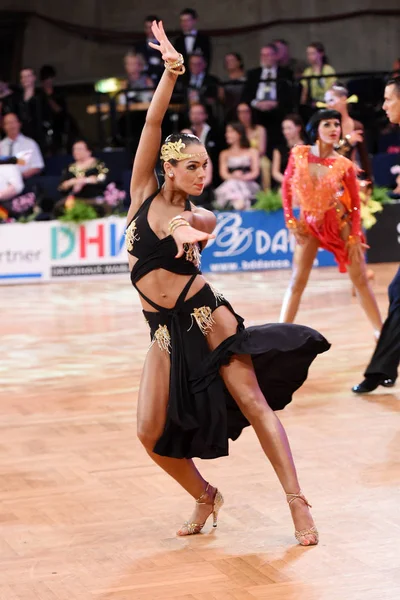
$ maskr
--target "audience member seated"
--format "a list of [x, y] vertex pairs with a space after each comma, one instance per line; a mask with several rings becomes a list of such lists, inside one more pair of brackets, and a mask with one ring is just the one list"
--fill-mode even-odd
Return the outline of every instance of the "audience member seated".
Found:
[[207, 64], [204, 57], [199, 54], [192, 54], [189, 58], [189, 76], [188, 85], [186, 93], [186, 100], [189, 106], [196, 103], [201, 103], [206, 105], [211, 114], [215, 117], [216, 113], [218, 99], [222, 99], [223, 92], [218, 79], [214, 76], [207, 73]]
[[155, 84], [157, 84], [164, 70], [164, 67], [160, 52], [149, 45], [149, 43], [154, 43], [158, 44], [157, 40], [154, 38], [151, 27], [154, 21], [159, 22], [160, 20], [158, 16], [154, 15], [148, 15], [144, 20], [144, 28], [145, 40], [135, 44], [135, 53], [143, 56], [147, 65], [146, 74], [152, 79]]
[[[317, 103], [324, 101], [325, 94], [332, 86], [336, 82], [335, 71], [333, 67], [328, 64], [328, 59], [326, 55], [324, 45], [320, 42], [313, 42], [307, 48], [307, 61], [309, 65], [303, 72], [304, 77], [315, 77], [311, 79], [303, 79], [301, 82], [302, 86], [301, 99], [301, 105], [311, 108], [315, 108]], [[311, 113], [309, 110], [307, 116]]]
[[16, 95], [13, 91], [9, 86], [9, 84], [0, 76], [0, 126], [1, 124], [2, 116], [11, 112], [16, 113], [18, 105], [18, 100]]
[[277, 52], [278, 66], [285, 69], [291, 71], [294, 76], [297, 77], [301, 76], [306, 66], [305, 62], [294, 58], [291, 56], [289, 43], [283, 39], [276, 39], [271, 42], [276, 46]]
[[271, 159], [273, 148], [281, 141], [281, 123], [284, 117], [291, 109], [292, 104], [291, 87], [292, 72], [278, 66], [277, 50], [273, 44], [269, 44], [261, 48], [260, 55], [260, 67], [249, 71], [247, 81], [243, 95], [243, 101], [248, 103], [254, 108], [257, 121], [267, 129], [268, 136], [267, 147], [267, 155]]
[[364, 134], [364, 127], [362, 123], [353, 119], [350, 115], [348, 109], [348, 103], [349, 97], [348, 90], [343, 86], [335, 85], [325, 93], [325, 102], [328, 107], [338, 111], [341, 115], [342, 119], [342, 137], [337, 151], [357, 164], [362, 170], [362, 176], [372, 181], [373, 176], [372, 171], [372, 167]]
[[94, 207], [99, 216], [105, 216], [111, 212], [111, 208], [105, 200], [106, 189], [109, 183], [108, 178], [108, 169], [104, 163], [93, 157], [92, 150], [84, 140], [75, 141], [73, 148], [73, 157], [75, 160], [63, 173], [60, 184], [59, 189], [63, 198], [56, 204], [54, 212], [57, 217], [64, 213], [65, 209], [71, 207], [77, 199], [81, 200]]
[[144, 57], [129, 50], [124, 57], [124, 66], [127, 77], [124, 87], [124, 91], [119, 94], [118, 99], [119, 104], [125, 105], [127, 101], [131, 102], [150, 103], [153, 94], [154, 84], [153, 80], [146, 74], [146, 65]]
[[219, 151], [218, 147], [217, 136], [211, 127], [207, 122], [208, 116], [206, 107], [203, 104], [197, 103], [191, 106], [188, 114], [190, 126], [190, 132], [197, 136], [205, 147], [212, 163], [216, 170], [218, 166], [218, 157]]
[[39, 146], [33, 139], [21, 134], [21, 123], [17, 115], [13, 113], [8, 113], [3, 120], [3, 126], [6, 136], [0, 143], [0, 155], [8, 157], [18, 156], [22, 153], [29, 153], [29, 158], [25, 165], [19, 165], [18, 168], [25, 182], [25, 191], [32, 192], [38, 176], [44, 167], [44, 161]]
[[249, 209], [257, 191], [259, 191], [260, 187], [256, 180], [260, 177], [260, 162], [258, 150], [251, 148], [244, 126], [240, 122], [228, 124], [226, 128], [226, 140], [228, 145], [228, 149], [221, 152], [219, 160], [219, 174], [223, 182], [215, 191], [216, 200], [214, 204], [215, 208], [220, 209], [233, 208], [237, 210], [244, 210]]
[[175, 39], [174, 46], [177, 51], [182, 54], [182, 55], [187, 66], [189, 56], [193, 54], [200, 54], [204, 57], [207, 69], [211, 63], [212, 57], [210, 40], [208, 36], [199, 32], [197, 28], [198, 14], [193, 8], [184, 8], [180, 14], [180, 25], [182, 33]]
[[245, 128], [247, 137], [250, 143], [250, 146], [256, 149], [260, 156], [260, 164], [262, 188], [267, 191], [271, 186], [271, 164], [266, 155], [267, 141], [267, 135], [265, 127], [254, 124], [253, 115], [251, 107], [245, 103], [240, 103], [237, 109], [237, 120], [243, 124]]
[[242, 57], [239, 53], [231, 52], [225, 55], [224, 64], [228, 79], [223, 85], [224, 93], [224, 100], [225, 114], [228, 118], [232, 118], [237, 107], [242, 97], [246, 80], [246, 74]]
[[[154, 82], [145, 72], [146, 65], [143, 56], [134, 54], [131, 50], [124, 56], [124, 66], [127, 77], [125, 84], [125, 88], [117, 97], [117, 103], [121, 106], [126, 106], [127, 103], [141, 103], [148, 104], [151, 100], [155, 86]], [[118, 122], [118, 133], [121, 141], [134, 157], [139, 141], [141, 132], [145, 122], [147, 107], [143, 110], [128, 111], [122, 115]]]
[[[213, 183], [213, 176], [214, 170], [212, 162], [210, 158], [207, 163], [206, 174], [203, 191], [200, 196], [190, 196], [190, 201], [197, 206], [200, 206], [212, 210], [213, 206], [214, 196], [212, 181]], [[193, 134], [192, 129], [182, 129], [181, 133], [189, 134]]]
[[39, 74], [41, 85], [40, 95], [41, 107], [41, 114], [44, 138], [43, 145], [43, 151], [48, 155], [52, 155], [58, 152], [63, 146], [63, 134], [65, 130], [66, 117], [67, 113], [66, 102], [64, 96], [54, 88], [54, 81], [56, 77], [56, 72], [53, 66], [49, 65], [43, 65]]
[[16, 165], [12, 164], [0, 164], [0, 222], [5, 221], [9, 218], [13, 218], [19, 216], [17, 212], [13, 210], [13, 199], [23, 192], [24, 184], [21, 175]]
[[286, 116], [282, 124], [282, 130], [285, 141], [273, 150], [272, 171], [272, 178], [279, 186], [283, 183], [283, 178], [288, 162], [291, 149], [295, 146], [304, 144], [304, 134], [303, 123], [300, 116], [296, 114], [291, 114]]
[[23, 68], [20, 72], [20, 82], [22, 90], [19, 96], [18, 107], [18, 115], [21, 121], [23, 134], [33, 139], [42, 147], [44, 141], [43, 118], [41, 97], [35, 87], [36, 77], [34, 70], [31, 68]]
[[391, 197], [396, 200], [400, 200], [400, 164], [396, 165], [391, 168], [391, 172], [395, 177], [395, 181], [394, 188], [390, 194]]

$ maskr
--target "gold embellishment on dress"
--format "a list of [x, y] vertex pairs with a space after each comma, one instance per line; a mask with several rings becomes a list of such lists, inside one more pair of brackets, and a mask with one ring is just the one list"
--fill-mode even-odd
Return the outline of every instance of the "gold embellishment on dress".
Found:
[[183, 246], [185, 253], [185, 257], [187, 261], [191, 262], [198, 268], [200, 267], [201, 261], [201, 256], [199, 248], [197, 244], [188, 243], [184, 243]]
[[134, 242], [139, 240], [140, 239], [136, 232], [137, 227], [136, 224], [136, 220], [133, 220], [127, 228], [125, 234], [125, 239], [126, 247], [128, 251], [132, 251], [133, 250]]
[[161, 350], [166, 352], [171, 353], [171, 338], [170, 334], [166, 325], [159, 325], [158, 329], [155, 331], [153, 340], [151, 346], [156, 342]]
[[185, 160], [190, 158], [199, 157], [207, 158], [208, 156], [207, 152], [203, 152], [199, 153], [189, 154], [182, 152], [182, 151], [186, 146], [180, 138], [178, 142], [168, 142], [164, 144], [161, 149], [161, 159], [165, 162], [172, 160], [180, 161]]
[[[194, 318], [199, 328], [205, 337], [212, 330], [215, 323], [215, 321], [212, 316], [212, 312], [211, 308], [207, 306], [202, 307], [193, 309], [195, 310], [191, 314], [192, 320]], [[190, 330], [192, 326], [188, 329]]]
[[225, 299], [224, 295], [215, 288], [214, 287], [211, 283], [208, 284], [216, 300], [216, 305], [218, 305], [218, 302], [223, 302]]

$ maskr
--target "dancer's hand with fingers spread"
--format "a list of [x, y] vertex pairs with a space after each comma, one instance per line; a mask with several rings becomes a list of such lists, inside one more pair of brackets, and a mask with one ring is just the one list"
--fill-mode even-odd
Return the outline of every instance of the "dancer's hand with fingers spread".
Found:
[[162, 59], [166, 62], [173, 63], [177, 61], [180, 57], [180, 55], [175, 49], [169, 40], [164, 30], [162, 21], [156, 22], [154, 20], [151, 28], [153, 34], [155, 38], [160, 44], [154, 44], [153, 42], [149, 42], [149, 46], [157, 50], [161, 53]]
[[207, 242], [207, 241], [215, 238], [215, 235], [200, 231], [190, 226], [183, 226], [178, 228], [173, 232], [172, 236], [177, 246], [178, 251], [175, 258], [179, 258], [183, 256], [184, 252], [184, 244], [193, 244], [199, 242]]

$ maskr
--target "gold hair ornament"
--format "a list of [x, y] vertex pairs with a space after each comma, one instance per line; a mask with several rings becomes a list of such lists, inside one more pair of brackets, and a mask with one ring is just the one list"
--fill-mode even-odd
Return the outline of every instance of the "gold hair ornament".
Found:
[[181, 151], [187, 146], [182, 142], [182, 139], [180, 139], [176, 142], [168, 142], [164, 144], [161, 148], [161, 159], [165, 162], [172, 160], [179, 161], [186, 160], [191, 158], [200, 157], [208, 157], [207, 152], [188, 154]]

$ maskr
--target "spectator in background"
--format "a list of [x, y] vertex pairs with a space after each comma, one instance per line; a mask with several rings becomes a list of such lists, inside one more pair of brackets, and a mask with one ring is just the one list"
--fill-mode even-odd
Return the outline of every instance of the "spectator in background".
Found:
[[6, 136], [0, 143], [0, 155], [10, 157], [17, 156], [21, 153], [25, 153], [29, 157], [25, 165], [19, 165], [18, 168], [25, 182], [25, 188], [30, 188], [34, 181], [36, 176], [38, 176], [44, 167], [43, 157], [37, 142], [21, 133], [21, 123], [17, 115], [12, 112], [4, 116], [3, 125]]
[[63, 145], [63, 134], [65, 130], [66, 116], [66, 102], [64, 96], [54, 88], [54, 81], [56, 77], [56, 72], [53, 66], [44, 64], [40, 70], [41, 94], [41, 101], [42, 107], [41, 111], [43, 122], [44, 137], [45, 137], [43, 147], [44, 151], [51, 155], [55, 153], [61, 149]]
[[296, 114], [289, 114], [284, 118], [282, 125], [282, 130], [285, 141], [273, 150], [272, 171], [272, 175], [273, 179], [277, 184], [282, 185], [286, 168], [288, 164], [290, 152], [293, 147], [304, 143], [304, 128], [302, 120], [300, 116]]
[[268, 44], [260, 49], [260, 67], [249, 71], [242, 100], [253, 107], [258, 122], [266, 127], [268, 135], [267, 146], [267, 155], [271, 159], [273, 148], [281, 141], [281, 123], [285, 114], [291, 111], [292, 103], [291, 88], [292, 72], [278, 66], [278, 57], [276, 47], [272, 44]]
[[272, 41], [277, 50], [277, 54], [278, 66], [285, 69], [291, 71], [294, 76], [300, 76], [303, 72], [306, 66], [305, 61], [300, 61], [292, 57], [290, 53], [290, 48], [289, 44], [286, 40], [282, 39], [276, 39]]
[[[332, 86], [336, 82], [335, 71], [333, 67], [329, 65], [324, 46], [321, 42], [313, 42], [307, 48], [307, 61], [309, 65], [303, 72], [304, 78], [314, 76], [314, 79], [303, 79], [301, 82], [302, 86], [301, 99], [301, 104], [315, 109], [317, 102], [324, 102], [325, 94]], [[309, 116], [309, 112], [306, 116]]]
[[218, 149], [217, 136], [209, 124], [207, 123], [208, 115], [206, 106], [200, 103], [196, 103], [191, 105], [189, 112], [190, 132], [197, 136], [206, 149], [212, 163], [216, 171], [218, 158]]
[[373, 180], [372, 165], [369, 157], [367, 145], [364, 136], [364, 127], [362, 123], [353, 119], [350, 115], [348, 109], [348, 105], [349, 94], [346, 87], [339, 85], [335, 85], [325, 93], [325, 103], [327, 107], [337, 111], [341, 114], [342, 137], [336, 151], [356, 163], [363, 171], [364, 176], [371, 181]]
[[94, 207], [99, 216], [103, 216], [110, 212], [110, 207], [104, 202], [104, 197], [108, 183], [108, 169], [105, 164], [93, 156], [92, 150], [85, 140], [79, 140], [75, 142], [72, 152], [75, 162], [69, 165], [62, 175], [59, 189], [63, 197], [56, 205], [55, 210], [56, 217], [64, 212], [65, 208], [71, 207], [76, 199], [81, 200]]
[[24, 185], [21, 175], [16, 165], [0, 165], [0, 222], [14, 216], [12, 209], [12, 200], [22, 192]]
[[1, 117], [11, 112], [16, 112], [18, 103], [16, 95], [10, 87], [8, 83], [0, 75], [0, 125], [1, 123]]
[[188, 64], [188, 57], [193, 54], [200, 54], [204, 57], [207, 69], [210, 66], [212, 57], [210, 40], [208, 36], [199, 32], [197, 27], [198, 15], [194, 9], [190, 8], [184, 8], [180, 14], [180, 25], [182, 33], [175, 41], [174, 46], [177, 51], [182, 54], [186, 65]]
[[221, 152], [219, 160], [219, 174], [223, 182], [215, 191], [215, 207], [219, 209], [230, 208], [237, 210], [245, 210], [250, 208], [251, 203], [260, 187], [256, 180], [260, 177], [260, 164], [259, 155], [256, 149], [250, 147], [250, 143], [246, 135], [246, 131], [244, 127], [240, 122], [235, 123], [229, 123], [226, 128], [226, 140], [228, 145], [228, 149]]
[[127, 77], [122, 90], [117, 97], [117, 103], [121, 106], [125, 106], [129, 103], [143, 103], [145, 106], [139, 110], [124, 112], [118, 122], [118, 132], [119, 138], [133, 156], [135, 155], [141, 132], [145, 122], [147, 107], [153, 95], [155, 86], [154, 81], [145, 73], [146, 67], [145, 61], [142, 55], [138, 55], [131, 51], [124, 56], [124, 66]]
[[143, 56], [147, 65], [146, 74], [157, 84], [164, 70], [163, 62], [159, 51], [152, 48], [149, 44], [150, 42], [155, 43], [159, 43], [154, 38], [151, 27], [154, 21], [159, 22], [160, 18], [155, 15], [147, 15], [144, 20], [144, 28], [145, 40], [135, 44], [135, 53]]
[[36, 80], [36, 76], [32, 68], [23, 68], [20, 72], [20, 82], [22, 89], [18, 104], [18, 114], [22, 124], [22, 132], [28, 137], [34, 139], [41, 147], [44, 140], [42, 107], [41, 99], [35, 88]]
[[397, 77], [400, 76], [400, 58], [398, 58], [394, 60], [394, 61], [392, 69], [393, 69], [393, 77]]
[[154, 84], [152, 80], [146, 73], [146, 65], [144, 57], [132, 51], [128, 51], [124, 57], [124, 66], [127, 77], [124, 86], [125, 92], [120, 94], [119, 99], [118, 98], [120, 104], [125, 104], [128, 98], [129, 102], [141, 102], [146, 103], [150, 102], [153, 94]]
[[[213, 206], [214, 196], [213, 189], [214, 167], [210, 156], [208, 162], [207, 160], [206, 172], [203, 191], [199, 196], [189, 196], [190, 201], [197, 206], [200, 206], [209, 210], [213, 210]], [[193, 134], [192, 129], [182, 129], [180, 133], [189, 134]]]
[[232, 117], [242, 97], [246, 80], [246, 74], [244, 68], [243, 58], [240, 54], [233, 52], [225, 54], [224, 64], [228, 79], [224, 84], [224, 96], [225, 114]]
[[245, 103], [240, 103], [237, 109], [237, 120], [244, 125], [247, 137], [250, 143], [250, 146], [258, 151], [260, 158], [260, 164], [262, 188], [267, 191], [271, 186], [271, 164], [269, 160], [266, 156], [267, 140], [267, 135], [265, 127], [254, 124], [253, 113], [251, 107]]
[[193, 54], [189, 57], [188, 68], [188, 84], [186, 94], [187, 102], [189, 106], [200, 103], [206, 105], [211, 114], [216, 115], [216, 110], [218, 99], [222, 100], [222, 90], [218, 78], [212, 75], [207, 73], [207, 64], [203, 55], [199, 54]]

